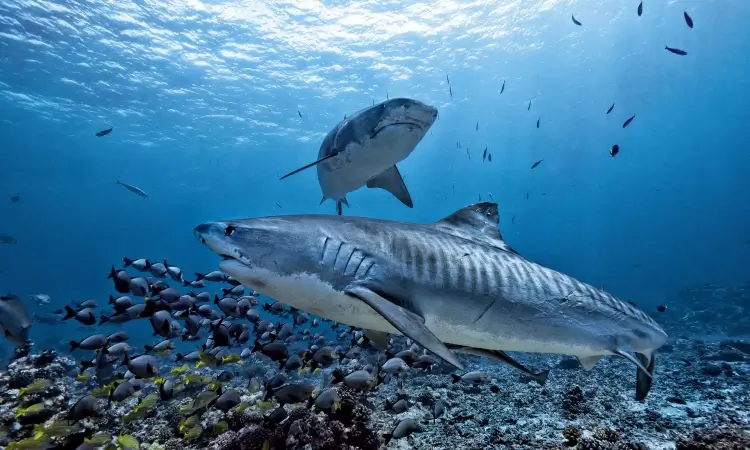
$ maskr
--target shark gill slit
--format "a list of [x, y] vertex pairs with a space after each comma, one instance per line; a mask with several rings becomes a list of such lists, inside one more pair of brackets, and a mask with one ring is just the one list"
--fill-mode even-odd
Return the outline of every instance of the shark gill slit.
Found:
[[327, 247], [327, 245], [330, 239], [329, 237], [325, 237], [324, 240], [321, 250], [320, 260], [320, 264], [323, 265], [324, 263], [325, 255]]

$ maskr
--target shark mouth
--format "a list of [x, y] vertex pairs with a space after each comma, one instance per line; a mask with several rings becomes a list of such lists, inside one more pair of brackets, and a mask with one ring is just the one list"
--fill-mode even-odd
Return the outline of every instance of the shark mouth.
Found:
[[423, 131], [425, 125], [414, 121], [403, 121], [405, 122], [400, 122], [388, 124], [379, 128], [376, 128], [372, 134], [371, 132], [370, 139], [374, 139], [381, 132], [389, 128], [389, 127], [406, 125], [415, 127], [419, 129], [419, 131]]

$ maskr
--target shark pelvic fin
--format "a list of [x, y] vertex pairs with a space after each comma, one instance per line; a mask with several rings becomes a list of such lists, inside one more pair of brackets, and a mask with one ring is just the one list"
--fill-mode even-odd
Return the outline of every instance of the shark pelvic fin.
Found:
[[464, 370], [463, 366], [454, 353], [449, 350], [424, 324], [424, 319], [411, 311], [399, 306], [364, 286], [353, 285], [345, 288], [345, 293], [364, 302], [378, 313], [400, 332], [432, 352], [442, 359], [459, 369]]
[[596, 364], [603, 356], [601, 355], [596, 355], [594, 356], [584, 356], [586, 357], [578, 356], [577, 358], [584, 370], [588, 371], [592, 369]]
[[483, 244], [492, 246], [511, 253], [519, 254], [504, 241], [499, 229], [499, 218], [498, 207], [496, 203], [486, 202], [480, 202], [460, 209], [436, 223], [437, 228], [446, 233]]
[[391, 193], [406, 206], [413, 208], [413, 202], [397, 167], [395, 165], [369, 180], [366, 185], [369, 188], [380, 188], [386, 190]]
[[546, 370], [536, 373], [515, 360], [503, 351], [468, 347], [464, 347], [449, 345], [448, 347], [456, 352], [469, 354], [484, 357], [502, 362], [511, 366], [522, 372], [541, 385], [545, 384], [549, 374], [549, 370]]
[[647, 368], [645, 372], [639, 368], [637, 371], [636, 384], [636, 400], [641, 401], [645, 399], [652, 385], [655, 357], [653, 354], [649, 356], [641, 353], [635, 353], [635, 355], [641, 363], [641, 364]]
[[335, 152], [322, 157], [313, 162], [286, 174], [279, 178], [282, 180], [300, 172], [307, 169], [312, 167], [331, 158], [336, 156], [339, 153]]

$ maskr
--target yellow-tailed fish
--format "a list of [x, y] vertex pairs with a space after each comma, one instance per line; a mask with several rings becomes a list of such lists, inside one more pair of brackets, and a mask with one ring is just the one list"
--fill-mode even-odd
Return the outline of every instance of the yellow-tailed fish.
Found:
[[44, 410], [45, 404], [40, 402], [32, 405], [26, 408], [19, 408], [16, 412], [16, 417], [26, 416], [25, 415], [38, 413]]
[[139, 443], [137, 439], [131, 435], [127, 434], [123, 435], [122, 434], [117, 437], [117, 444], [121, 446], [124, 449], [134, 450], [138, 450], [139, 447]]
[[227, 430], [229, 426], [227, 422], [222, 420], [214, 424], [212, 430], [212, 435], [216, 436], [220, 434], [221, 434]]
[[[206, 366], [213, 367], [217, 365], [216, 356], [208, 352], [207, 353], [202, 347], [199, 351], [199, 364], [201, 363]], [[195, 366], [198, 367], [198, 365]]]
[[186, 431], [183, 436], [185, 440], [191, 440], [197, 438], [202, 434], [203, 430], [202, 425], [198, 424]]
[[189, 429], [199, 423], [199, 418], [197, 415], [193, 415], [183, 420], [178, 426], [178, 430], [181, 432], [187, 429]]
[[182, 366], [175, 368], [171, 369], [170, 372], [173, 376], [177, 376], [182, 374], [188, 371], [190, 369], [189, 368], [188, 364], [183, 364]]
[[53, 383], [47, 379], [35, 379], [33, 382], [19, 390], [19, 396], [23, 396], [27, 394], [32, 394], [40, 392], [48, 387]]
[[148, 412], [146, 409], [139, 409], [137, 408], [132, 411], [124, 416], [123, 419], [126, 422], [131, 422], [141, 420], [145, 418]]
[[234, 407], [233, 409], [238, 412], [243, 412], [250, 406], [249, 402], [243, 401]]
[[81, 427], [77, 424], [71, 425], [65, 420], [60, 421], [54, 421], [53, 423], [46, 427], [40, 424], [34, 425], [34, 438], [38, 439], [45, 435], [52, 437], [65, 437], [79, 431]]
[[81, 373], [83, 374], [79, 374], [76, 376], [76, 380], [80, 382], [85, 382], [89, 380], [91, 376], [89, 373]]
[[202, 383], [203, 378], [199, 375], [194, 373], [189, 373], [191, 374], [186, 375], [184, 379], [184, 381], [186, 385], [197, 384]]
[[20, 441], [11, 442], [7, 445], [6, 450], [40, 450], [46, 448], [50, 445], [50, 438], [44, 435], [41, 439], [27, 438]]
[[91, 438], [84, 439], [84, 442], [91, 445], [95, 447], [106, 445], [112, 441], [112, 435], [105, 432], [99, 432], [94, 434]]
[[139, 404], [135, 407], [138, 409], [149, 409], [155, 406], [159, 398], [159, 394], [157, 392], [153, 392], [140, 400]]
[[239, 362], [241, 365], [242, 361], [241, 356], [235, 353], [231, 353], [222, 357], [221, 360], [222, 364], [226, 364], [230, 363]]

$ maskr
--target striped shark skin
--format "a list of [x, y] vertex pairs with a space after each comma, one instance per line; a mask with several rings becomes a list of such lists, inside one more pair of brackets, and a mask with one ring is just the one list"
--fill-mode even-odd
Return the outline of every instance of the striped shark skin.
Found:
[[[588, 371], [604, 356], [615, 355], [629, 359], [637, 368], [636, 399], [644, 400], [651, 386], [656, 350], [667, 342], [667, 335], [657, 323], [636, 307], [590, 285], [523, 258], [504, 241], [498, 229], [499, 219], [497, 204], [485, 202], [470, 205], [433, 224], [417, 224], [356, 217], [317, 215], [279, 216], [203, 223], [194, 229], [195, 236], [222, 259], [218, 267], [248, 287], [295, 308], [342, 323], [379, 333], [404, 334], [460, 370], [464, 368], [453, 351], [492, 357], [528, 371], [504, 352], [511, 351], [574, 355]], [[540, 383], [546, 379], [546, 373], [539, 373]]]
[[319, 149], [318, 159], [281, 177], [283, 179], [312, 167], [316, 167], [320, 186], [323, 193], [321, 204], [329, 198], [335, 201], [338, 215], [342, 215], [342, 205], [349, 205], [345, 195], [364, 186], [387, 190], [406, 206], [413, 208], [413, 202], [396, 164], [408, 157], [426, 134], [437, 118], [438, 110], [415, 99], [403, 98], [394, 98], [363, 109], [345, 118], [334, 127], [323, 140]]

